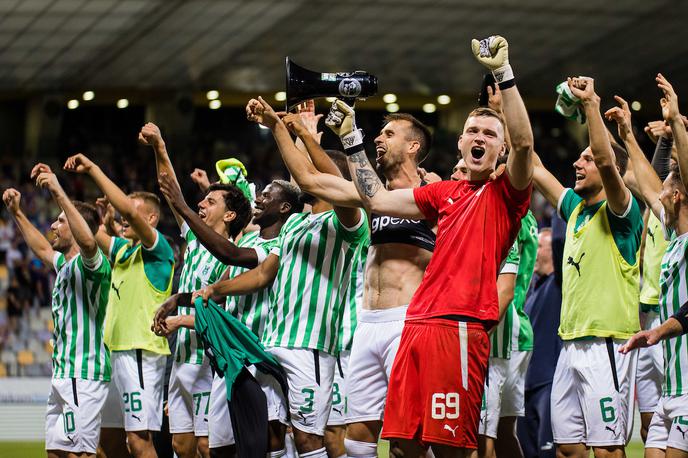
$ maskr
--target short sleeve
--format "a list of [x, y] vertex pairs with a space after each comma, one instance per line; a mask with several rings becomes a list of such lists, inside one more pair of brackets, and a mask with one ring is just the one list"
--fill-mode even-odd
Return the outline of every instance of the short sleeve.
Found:
[[366, 213], [363, 209], [359, 209], [361, 216], [358, 223], [352, 227], [347, 227], [342, 224], [335, 213], [336, 228], [349, 243], [359, 243], [367, 237], [368, 233], [368, 226]]
[[180, 228], [180, 236], [188, 242], [189, 238], [188, 239], [189, 234], [193, 234], [190, 228], [186, 222], [182, 223], [182, 224]]
[[560, 197], [557, 207], [558, 212], [564, 221], [568, 221], [569, 218], [575, 209], [583, 199], [578, 195], [570, 188], [566, 188]]
[[438, 213], [439, 207], [442, 197], [446, 192], [448, 187], [447, 184], [455, 186], [456, 182], [448, 182], [442, 181], [415, 188], [413, 190], [414, 199], [416, 204], [427, 220], [436, 220], [438, 217]]
[[88, 270], [93, 271], [97, 271], [101, 267], [103, 263], [107, 263], [101, 250], [99, 248], [95, 254], [92, 258], [87, 258], [82, 255], [82, 259], [84, 267]]
[[130, 243], [125, 239], [120, 237], [112, 237], [110, 246], [108, 256], [111, 262], [115, 262], [115, 258], [120, 249]]
[[59, 252], [54, 252], [52, 261], [53, 267], [56, 273], [59, 272], [63, 265], [65, 264], [66, 260], [63, 254]]
[[156, 240], [152, 247], [148, 248], [142, 246], [142, 256], [144, 263], [144, 269], [149, 280], [159, 290], [164, 291], [169, 282], [174, 264], [174, 253], [170, 245], [165, 237], [160, 232], [156, 230]]
[[519, 190], [512, 185], [507, 172], [506, 171], [496, 179], [501, 180], [504, 197], [510, 208], [521, 218], [527, 213], [530, 203], [530, 199], [532, 192], [532, 183], [528, 185], [525, 189]]
[[515, 242], [511, 247], [509, 251], [506, 259], [500, 271], [500, 274], [505, 274], [509, 273], [513, 274], [517, 274], [518, 272], [520, 261], [520, 253], [518, 249], [518, 244]]

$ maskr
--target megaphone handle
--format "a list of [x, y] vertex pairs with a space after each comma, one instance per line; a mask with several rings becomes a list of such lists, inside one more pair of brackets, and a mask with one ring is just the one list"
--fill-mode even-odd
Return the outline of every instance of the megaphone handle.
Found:
[[357, 99], [354, 97], [352, 98], [342, 98], [343, 101], [352, 108], [355, 108], [355, 104]]

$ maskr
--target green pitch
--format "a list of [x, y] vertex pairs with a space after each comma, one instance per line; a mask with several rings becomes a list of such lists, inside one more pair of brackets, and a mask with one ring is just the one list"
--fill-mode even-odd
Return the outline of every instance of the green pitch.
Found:
[[[7, 458], [45, 458], [44, 444], [41, 442], [0, 442], [0, 457]], [[643, 448], [642, 443], [636, 441], [630, 443], [626, 451], [628, 458], [643, 458]], [[378, 449], [378, 456], [382, 458], [387, 458], [389, 445], [387, 441], [380, 441]]]

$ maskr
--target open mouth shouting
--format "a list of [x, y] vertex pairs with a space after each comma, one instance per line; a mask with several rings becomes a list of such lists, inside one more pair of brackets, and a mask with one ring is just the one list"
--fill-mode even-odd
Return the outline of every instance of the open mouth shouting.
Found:
[[384, 155], [385, 155], [386, 151], [386, 149], [382, 146], [377, 146], [376, 149], [376, 163], [380, 164]]
[[485, 153], [485, 148], [481, 146], [473, 146], [471, 149], [471, 155], [474, 160], [478, 161], [484, 157]]

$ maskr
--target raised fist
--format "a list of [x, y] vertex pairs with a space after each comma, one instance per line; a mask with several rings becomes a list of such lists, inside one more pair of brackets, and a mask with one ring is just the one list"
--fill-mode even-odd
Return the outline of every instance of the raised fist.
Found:
[[250, 99], [246, 107], [247, 119], [251, 121], [256, 122], [269, 128], [273, 129], [279, 121], [279, 117], [268, 103], [263, 98], [259, 96], [258, 99]]
[[78, 154], [68, 158], [64, 166], [65, 170], [77, 173], [89, 173], [95, 164], [83, 154]]
[[619, 134], [622, 138], [632, 134], [631, 115], [628, 103], [622, 98], [615, 95], [615, 99], [619, 105], [608, 110], [604, 114], [607, 119], [615, 121], [618, 126], [618, 130]]
[[162, 142], [162, 138], [160, 129], [154, 123], [148, 122], [142, 128], [138, 135], [138, 141], [143, 145], [155, 147]]
[[20, 210], [21, 193], [17, 190], [13, 188], [7, 188], [3, 193], [2, 199], [4, 203], [8, 209], [11, 213], [15, 214]]
[[[508, 50], [508, 43], [506, 39], [498, 35], [495, 35], [481, 40], [473, 39], [471, 42], [472, 51], [477, 60], [491, 71], [495, 71], [501, 68], [509, 65]], [[499, 83], [502, 80], [497, 79]]]
[[190, 175], [191, 178], [194, 183], [204, 190], [210, 186], [210, 182], [206, 171], [202, 169], [195, 168]]
[[572, 94], [580, 99], [584, 102], [588, 102], [594, 100], [596, 96], [594, 88], [594, 79], [589, 77], [585, 77], [579, 76], [580, 77], [567, 78], [567, 82]]
[[325, 123], [333, 132], [341, 138], [350, 134], [356, 130], [355, 117], [354, 109], [347, 104], [343, 100], [336, 99], [333, 103], [329, 113], [328, 114]]

